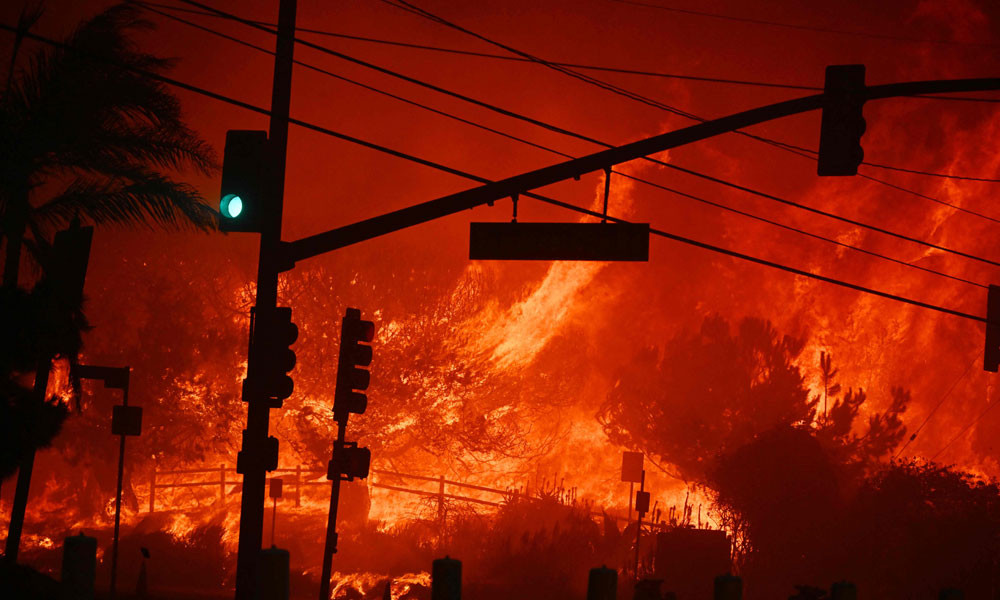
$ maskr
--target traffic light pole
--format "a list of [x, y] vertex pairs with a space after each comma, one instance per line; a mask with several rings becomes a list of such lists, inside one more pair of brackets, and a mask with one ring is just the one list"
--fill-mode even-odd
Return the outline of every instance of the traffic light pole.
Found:
[[[336, 529], [341, 480], [340, 473], [335, 477], [331, 479], [331, 495], [328, 516], [327, 531], [325, 540], [319, 599], [329, 600], [330, 580], [332, 572], [332, 557], [337, 551], [338, 536]], [[346, 420], [338, 421], [338, 433], [334, 445], [333, 455], [335, 458], [342, 449], [346, 434]]]
[[[516, 195], [541, 199], [532, 190], [594, 172], [604, 171], [612, 166], [772, 120], [823, 108], [826, 94], [816, 94], [752, 109], [654, 136], [496, 181], [478, 178], [482, 185], [283, 244], [287, 270], [294, 267], [294, 263], [354, 244]], [[928, 94], [1000, 90], [1000, 78], [918, 81], [866, 86], [863, 97], [867, 101]]]
[[[271, 165], [268, 193], [261, 234], [255, 305], [259, 311], [276, 308], [278, 278], [281, 268], [281, 230], [291, 87], [296, 9], [296, 0], [280, 0], [269, 131], [269, 146]], [[243, 388], [243, 401], [248, 403], [247, 426], [243, 433], [241, 450], [246, 458], [244, 462], [236, 577], [236, 600], [252, 600], [255, 592], [255, 579], [260, 552], [262, 548], [266, 476], [265, 454], [269, 427], [270, 401], [257, 383], [267, 358], [254, 351], [251, 331], [247, 379], [250, 383]]]

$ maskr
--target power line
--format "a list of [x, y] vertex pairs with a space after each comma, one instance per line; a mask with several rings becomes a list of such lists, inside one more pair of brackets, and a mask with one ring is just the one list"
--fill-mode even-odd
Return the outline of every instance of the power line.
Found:
[[[551, 61], [557, 65], [580, 69], [643, 76], [758, 87], [812, 91], [824, 91], [822, 87], [751, 80], [688, 75], [635, 69], [568, 62]], [[506, 61], [529, 63], [534, 61], [522, 57], [436, 46], [349, 34], [299, 26], [296, 30], [304, 33], [375, 44], [394, 46], [403, 48]], [[906, 97], [935, 100], [989, 103], [1000, 103], [1000, 99], [927, 94]], [[146, 6], [154, 6], [169, 10], [222, 19], [227, 17], [207, 11], [154, 2], [142, 2]], [[275, 23], [257, 20], [247, 20], [253, 23], [270, 27], [276, 27]]]
[[[715, 177], [668, 163], [658, 163], [671, 168], [698, 177], [805, 210], [830, 218], [836, 219], [858, 227], [862, 227], [911, 242], [922, 244], [935, 249], [955, 254], [1000, 267], [1000, 262], [982, 258], [971, 254], [951, 249], [859, 221], [841, 216], [796, 202], [765, 193]], [[406, 0], [381, 0], [385, 3], [423, 16], [428, 19], [452, 28], [521, 56], [531, 57], [531, 55], [481, 35], [448, 21], [414, 5]], [[597, 81], [599, 86], [605, 89], [612, 89], [616, 87], [564, 68], [554, 68], [560, 72], [584, 81]], [[668, 111], [702, 122], [703, 118], [667, 106]], [[803, 152], [811, 152], [807, 149], [778, 142], [783, 146], [787, 146]], [[532, 57], [545, 66], [553, 66], [542, 58]], [[587, 139], [601, 145], [610, 146], [596, 140]]]
[[[800, 269], [689, 238], [651, 227], [649, 233], [662, 237], [725, 255], [862, 292], [978, 322], [986, 323], [987, 318], [875, 289]], [[24, 36], [62, 49], [76, 52], [89, 58], [125, 69], [160, 82], [264, 115], [270, 115], [270, 110], [158, 74], [119, 63], [107, 58], [80, 51], [65, 44], [27, 31]], [[481, 183], [488, 184], [491, 180], [451, 167], [348, 135], [299, 119], [289, 118], [289, 123], [365, 147], [383, 153]], [[629, 223], [623, 219], [584, 208], [532, 192], [524, 192], [522, 195], [583, 214], [620, 223]], [[0, 29], [14, 33], [18, 32], [18, 28], [0, 23]]]
[[[762, 197], [847, 223], [908, 241], [996, 266], [1000, 266], [999, 262], [951, 249], [883, 228], [858, 221], [759, 191], [715, 177], [676, 165], [645, 157], [649, 161], [704, 179]], [[421, 15], [428, 19], [458, 30], [514, 53], [527, 57], [531, 55], [480, 35], [417, 7], [406, 0], [380, 0], [386, 4]], [[607, 89], [616, 87], [564, 68], [555, 68], [560, 72], [585, 81], [598, 81], [601, 87]], [[669, 111], [704, 123], [703, 118], [667, 106]], [[772, 140], [767, 142], [802, 152], [811, 152], [810, 150]], [[569, 135], [608, 147], [614, 147], [595, 139], [569, 132]], [[546, 60], [534, 57], [541, 65], [552, 66]], [[744, 134], [763, 141], [765, 139], [749, 134]]]
[[989, 412], [1000, 402], [1000, 398], [997, 398], [984, 409], [975, 419], [964, 428], [943, 447], [931, 457], [931, 463], [935, 460], [956, 441], [964, 436], [967, 431], [979, 423], [985, 416]]
[[[706, 122], [705, 118], [669, 105], [627, 89], [555, 64], [549, 61], [522, 51], [477, 33], [417, 6], [407, 0], [381, 0], [382, 2], [466, 34], [569, 76], [600, 88], [661, 110], [700, 122]], [[969, 177], [915, 170], [875, 163], [862, 162], [862, 164], [882, 169], [945, 178], [995, 183], [1000, 183], [999, 179]], [[733, 130], [734, 133], [787, 150], [792, 149], [810, 154], [809, 159], [818, 152], [750, 133], [740, 130]]]
[[[295, 38], [296, 42], [325, 53], [437, 92], [451, 96], [509, 117], [525, 121], [548, 130], [610, 148], [615, 146], [601, 141], [491, 104], [356, 58], [313, 43]], [[1000, 266], [1000, 262], [994, 261], [944, 247], [878, 227], [840, 216], [768, 194], [740, 185], [648, 157], [643, 157], [647, 161], [686, 173], [769, 199], [777, 201], [848, 223], [942, 251], [954, 254], [996, 266]], [[213, 12], [230, 19], [275, 35], [274, 31], [238, 16], [200, 3], [194, 0], [179, 0], [185, 3]]]
[[[650, 233], [676, 241], [751, 262], [803, 276], [889, 299], [985, 323], [985, 318], [892, 294], [799, 269], [775, 262], [745, 254], [725, 248], [702, 242], [650, 227]], [[596, 217], [603, 217], [603, 214], [550, 199], [544, 201], [585, 214]], [[625, 220], [609, 216], [608, 220], [621, 223], [628, 223]]]
[[[635, 69], [566, 62], [552, 62], [557, 65], [588, 70], [652, 77], [746, 86], [811, 91], [822, 91], [823, 87], [735, 79], [688, 75]], [[535, 61], [521, 57], [428, 45], [355, 35], [312, 28], [295, 27], [300, 32], [355, 41], [442, 53], [514, 62], [530, 63]], [[143, 2], [142, 5], [218, 18], [227, 18], [208, 11], [192, 9], [155, 2]], [[271, 27], [277, 27], [273, 22], [248, 20], [256, 24]], [[941, 96], [925, 96], [929, 98], [948, 98]]]
[[[536, 148], [552, 152], [557, 152], [549, 148], [519, 137], [455, 115], [380, 89], [299, 60], [293, 59], [294, 63], [300, 66], [344, 82], [422, 109], [463, 123]], [[273, 51], [240, 39], [171, 14], [161, 11], [153, 7], [161, 5], [137, 0], [125, 0], [148, 11], [206, 32], [269, 55], [275, 55]], [[200, 11], [188, 11], [200, 14], [205, 14]]]
[[989, 183], [1000, 183], [1000, 179], [989, 178], [985, 178], [939, 173], [886, 165], [877, 163], [867, 162], [862, 163], [867, 166], [887, 170], [931, 177]]
[[954, 382], [940, 400], [928, 414], [923, 421], [913, 433], [905, 444], [893, 455], [892, 459], [897, 458], [917, 437], [920, 432], [927, 424], [938, 410], [950, 396], [957, 386], [969, 373], [974, 365], [982, 359], [977, 356], [969, 366]]
[[735, 16], [673, 7], [632, 0], [610, 0], [619, 3], [640, 6], [678, 13], [746, 23], [825, 33], [855, 36], [915, 43], [959, 45], [990, 47], [1000, 47], [998, 44], [981, 42], [964, 42], [953, 40], [940, 40], [917, 38], [902, 36], [828, 28]]
[[[311, 42], [295, 37], [296, 43], [365, 67], [439, 93], [450, 96], [508, 117], [518, 119], [548, 130], [608, 147], [612, 146], [554, 125], [517, 113], [471, 97], [397, 72]], [[179, 0], [187, 4], [192, 5], [225, 19], [236, 21], [273, 35], [277, 34], [274, 30], [255, 22], [192, 0]], [[742, 132], [737, 133], [774, 145], [795, 153], [783, 143]], [[675, 166], [647, 157], [644, 159], [671, 168]], [[405, 10], [409, 10], [397, 5], [392, 5]], [[868, 177], [873, 181], [881, 180]], [[905, 188], [896, 187], [896, 189], [905, 190]]]
[[684, 197], [756, 220], [809, 237], [901, 265], [985, 289], [990, 286], [942, 272], [913, 264], [872, 251], [826, 237], [728, 206], [700, 197], [616, 171], [612, 171], [630, 179]]
[[1000, 219], [995, 218], [973, 210], [954, 204], [939, 199], [893, 183], [861, 173], [857, 175], [862, 178], [867, 179], [885, 186], [940, 204], [961, 212], [1000, 224]]
[[697, 177], [712, 181], [761, 197], [765, 198], [846, 223], [931, 248], [995, 266], [1000, 266], [1000, 262], [946, 247], [860, 221], [842, 216], [757, 190], [738, 184], [730, 182], [702, 173], [674, 165], [675, 169]]
[[463, 27], [415, 5], [405, 0], [380, 0], [384, 3], [461, 32], [526, 59], [542, 65], [576, 79], [644, 104], [681, 116], [701, 122], [706, 120], [693, 114], [638, 94], [596, 78], [582, 74], [499, 42]]
[[[806, 236], [901, 265], [985, 289], [987, 285], [939, 271], [910, 263], [816, 234], [678, 190], [618, 171], [612, 170], [612, 172], [640, 183], [686, 198]], [[396, 95], [341, 76], [300, 61], [294, 61], [300, 65], [379, 94], [384, 95], [434, 113], [542, 150], [567, 158], [575, 158], [575, 156], [486, 126]], [[144, 2], [133, 2], [152, 12], [265, 53], [273, 55], [271, 51], [217, 31], [160, 11], [149, 6]]]

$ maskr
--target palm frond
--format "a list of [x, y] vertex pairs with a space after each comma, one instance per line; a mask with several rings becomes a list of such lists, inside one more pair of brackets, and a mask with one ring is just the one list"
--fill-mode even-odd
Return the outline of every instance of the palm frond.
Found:
[[115, 178], [80, 177], [75, 180], [62, 192], [33, 211], [33, 218], [53, 230], [64, 225], [77, 216], [84, 217], [97, 225], [115, 224], [119, 225], [152, 227], [154, 223], [176, 229], [192, 228], [211, 231], [217, 227], [217, 213], [205, 203], [197, 190], [191, 185], [175, 181], [160, 173], [136, 166], [132, 172]]
[[193, 187], [173, 181], [167, 174], [191, 168], [208, 175], [219, 168], [212, 148], [183, 123], [180, 104], [164, 85], [132, 70], [164, 72], [174, 61], [142, 53], [131, 36], [134, 32], [152, 28], [152, 23], [143, 19], [141, 9], [127, 3], [111, 7], [81, 24], [66, 42], [68, 47], [38, 52], [12, 79], [0, 118], [0, 212], [11, 202], [25, 202], [25, 190], [49, 190], [51, 180], [72, 182], [48, 202], [33, 198], [38, 212], [29, 216], [49, 229], [77, 215], [97, 224], [145, 225], [154, 224], [175, 228], [215, 229], [216, 217]]
[[219, 167], [212, 148], [192, 131], [185, 127], [166, 129], [143, 125], [134, 127], [104, 128], [92, 137], [93, 143], [88, 147], [71, 148], [64, 152], [51, 156], [45, 168], [72, 169], [76, 168], [99, 172], [113, 172], [115, 164], [130, 163], [145, 163], [164, 169], [177, 170], [189, 165], [206, 175], [215, 172]]

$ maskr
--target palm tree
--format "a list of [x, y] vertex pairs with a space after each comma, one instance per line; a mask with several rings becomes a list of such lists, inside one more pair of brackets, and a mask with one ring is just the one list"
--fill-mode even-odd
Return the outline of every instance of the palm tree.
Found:
[[[191, 185], [174, 180], [170, 174], [188, 166], [207, 174], [215, 169], [215, 159], [210, 147], [182, 122], [179, 101], [160, 83], [139, 72], [163, 73], [173, 61], [140, 52], [129, 34], [152, 27], [135, 5], [123, 4], [112, 7], [82, 23], [61, 47], [36, 52], [21, 69], [13, 57], [0, 102], [0, 222], [7, 243], [3, 285], [17, 286], [22, 246], [39, 261], [51, 233], [76, 217], [95, 224], [150, 225], [215, 229], [216, 215]], [[41, 14], [25, 11], [20, 22], [25, 31]]]
[[[0, 477], [9, 475], [23, 454], [50, 443], [66, 415], [20, 385], [19, 376], [58, 354], [76, 361], [81, 331], [86, 327], [78, 299], [74, 307], [53, 302], [45, 274], [52, 234], [76, 219], [97, 225], [150, 226], [215, 230], [217, 213], [205, 204], [194, 186], [173, 179], [172, 173], [191, 167], [207, 175], [217, 168], [213, 150], [182, 122], [179, 101], [159, 82], [140, 73], [164, 73], [173, 62], [139, 51], [130, 34], [153, 27], [135, 6], [126, 4], [112, 7], [82, 23], [59, 47], [37, 51], [19, 67], [18, 53], [24, 34], [42, 15], [38, 7], [21, 12], [19, 31], [0, 95], [0, 236], [6, 240], [3, 285], [0, 289], [0, 412], [6, 434], [0, 446]], [[23, 248], [34, 261], [41, 276], [31, 293], [18, 287]], [[59, 306], [57, 311], [39, 309], [46, 306]]]

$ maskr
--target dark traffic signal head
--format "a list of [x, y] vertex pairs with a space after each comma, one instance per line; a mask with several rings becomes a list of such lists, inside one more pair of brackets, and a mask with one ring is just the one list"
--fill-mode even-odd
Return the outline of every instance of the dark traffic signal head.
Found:
[[260, 443], [246, 444], [247, 431], [243, 430], [244, 441], [243, 450], [238, 451], [236, 469], [238, 474], [246, 474], [262, 468], [267, 471], [277, 470], [279, 454], [279, 442], [277, 438], [269, 436]]
[[291, 321], [292, 313], [290, 307], [276, 307], [272, 309], [256, 309], [253, 336], [253, 346], [254, 360], [260, 360], [261, 368], [257, 371], [262, 376], [258, 384], [267, 397], [271, 399], [276, 407], [280, 407], [283, 400], [290, 396], [294, 387], [293, 380], [288, 374], [296, 365], [296, 355], [290, 347], [298, 338], [298, 327]]
[[88, 264], [94, 228], [92, 226], [80, 227], [79, 221], [75, 220], [68, 229], [56, 233], [54, 239], [52, 247], [52, 260], [48, 267], [49, 276], [55, 285], [57, 292], [63, 300], [71, 305], [79, 305], [83, 298], [83, 292]]
[[358, 447], [355, 443], [339, 444], [335, 445], [332, 458], [328, 465], [327, 477], [329, 481], [339, 477], [347, 481], [352, 481], [356, 478], [361, 479], [368, 478], [371, 460], [371, 452], [368, 448]]
[[866, 123], [863, 117], [863, 106], [866, 100], [865, 71], [864, 65], [832, 65], [827, 67], [826, 72], [817, 173], [821, 176], [835, 176], [856, 175], [858, 166], [862, 163], [864, 155], [860, 140], [866, 129]]
[[338, 365], [334, 407], [335, 419], [341, 421], [347, 418], [350, 413], [363, 414], [367, 406], [367, 397], [363, 392], [370, 386], [370, 372], [365, 368], [371, 364], [373, 357], [373, 350], [369, 343], [374, 339], [374, 323], [360, 318], [360, 309], [348, 308], [342, 323], [341, 344]]
[[220, 195], [220, 230], [225, 231], [250, 232], [260, 232], [267, 215], [264, 204], [269, 195], [268, 184], [268, 168], [270, 164], [267, 135], [265, 131], [231, 130], [227, 132], [222, 174], [222, 185]]
[[1000, 286], [990, 285], [988, 289], [984, 360], [984, 371], [998, 372], [1000, 368]]

